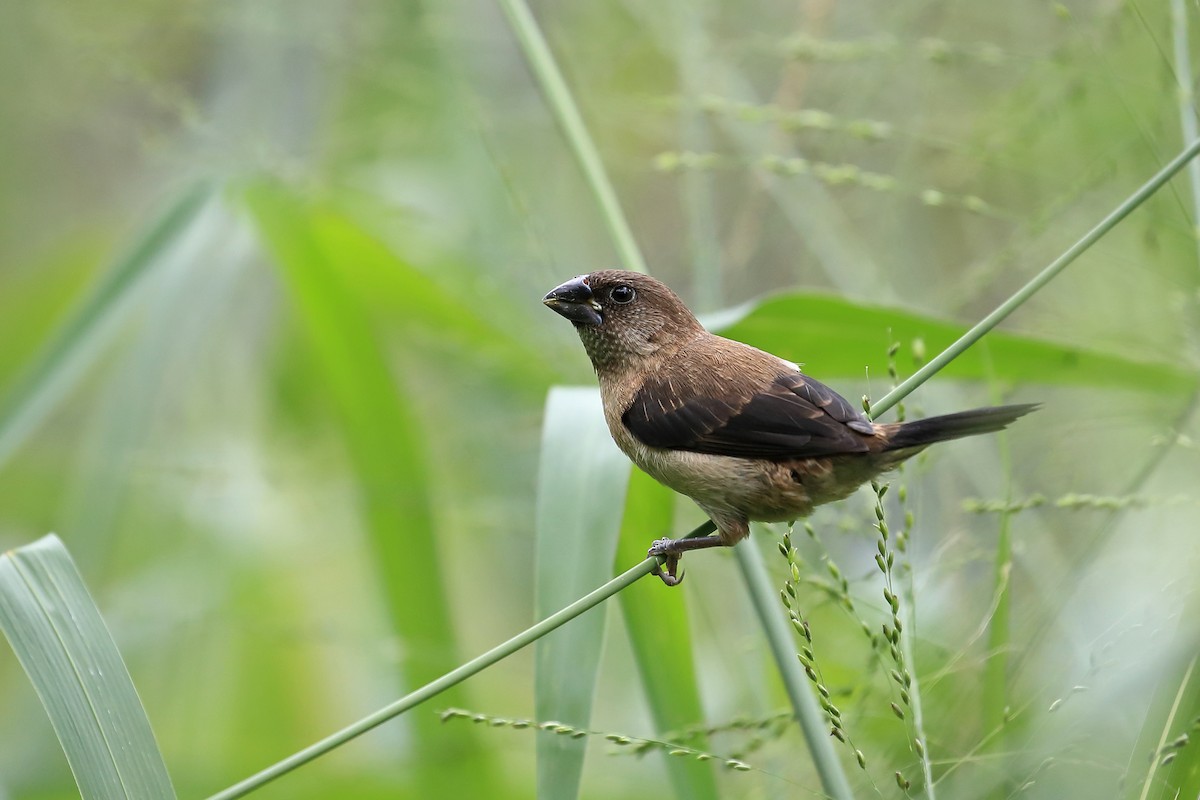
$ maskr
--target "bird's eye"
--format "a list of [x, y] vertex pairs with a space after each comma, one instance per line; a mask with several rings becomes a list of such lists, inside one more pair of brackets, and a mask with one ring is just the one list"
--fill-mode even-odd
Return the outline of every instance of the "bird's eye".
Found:
[[627, 285], [622, 284], [613, 288], [610, 292], [610, 297], [612, 301], [618, 304], [627, 304], [633, 301], [636, 297], [636, 293], [634, 289]]

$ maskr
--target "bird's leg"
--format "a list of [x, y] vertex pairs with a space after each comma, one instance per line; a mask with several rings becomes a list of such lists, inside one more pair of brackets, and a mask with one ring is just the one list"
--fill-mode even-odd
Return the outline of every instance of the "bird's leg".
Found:
[[683, 579], [683, 573], [676, 574], [680, 558], [683, 553], [689, 551], [726, 545], [719, 535], [710, 535], [679, 539], [662, 538], [654, 541], [648, 551], [648, 557], [661, 557], [665, 559], [665, 572], [657, 564], [651, 573], [659, 576], [667, 586], [677, 586]]

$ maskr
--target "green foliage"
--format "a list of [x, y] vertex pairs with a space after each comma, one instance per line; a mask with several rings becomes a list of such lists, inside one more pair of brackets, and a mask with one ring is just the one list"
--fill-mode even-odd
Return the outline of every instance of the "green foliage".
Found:
[[[357, 269], [378, 269], [380, 265], [366, 261], [332, 261], [314, 234], [303, 206], [281, 189], [257, 185], [245, 195], [258, 228], [278, 266], [309, 343], [318, 377], [335, 407], [360, 489], [370, 538], [372, 556], [395, 628], [407, 645], [400, 665], [406, 683], [414, 689], [451, 670], [459, 660], [445, 584], [439, 574], [441, 562], [420, 426], [407, 400], [412, 388], [397, 389], [371, 328], [367, 310], [344, 282]], [[448, 769], [457, 759], [472, 756], [482, 762], [473, 736], [464, 731], [452, 745], [430, 715], [417, 715], [415, 729], [418, 756], [417, 783], [427, 795], [479, 793], [489, 784], [488, 769], [482, 764], [470, 772]], [[404, 265], [393, 261], [392, 270], [402, 270]]]
[[[537, 299], [569, 275], [642, 259], [726, 334], [793, 359], [849, 397], [881, 397], [892, 342], [901, 372], [924, 363], [1054, 258], [1177, 152], [1190, 75], [1171, 43], [1193, 39], [1163, 4], [630, 4], [539, 5], [529, 19], [519, 3], [223, 4], [138, 0], [100, 13], [81, 4], [14, 4], [0, 29], [0, 70], [12, 77], [0, 123], [0, 547], [17, 547], [58, 529], [85, 576], [141, 697], [180, 795], [212, 793], [377, 709], [638, 563], [652, 538], [694, 528], [701, 514], [628, 469], [607, 441], [591, 390], [547, 390], [593, 380], [573, 333]], [[910, 415], [1013, 399], [1044, 405], [1001, 438], [940, 445], [905, 472], [913, 605], [900, 587], [903, 664], [920, 683], [925, 753], [914, 752], [911, 709], [896, 691], [897, 662], [862, 633], [896, 629], [878, 568], [873, 499], [855, 498], [819, 512], [789, 563], [770, 559], [769, 605], [788, 578], [815, 641], [821, 681], [855, 746], [835, 748], [855, 796], [923, 791], [922, 759], [942, 797], [1196, 797], [1200, 770], [1194, 571], [1198, 286], [1194, 189], [1183, 175], [1139, 208], [1036, 297], [907, 400]], [[796, 724], [779, 723], [790, 699], [728, 553], [688, 556], [688, 581], [676, 592], [627, 570], [619, 618], [596, 608], [545, 639], [537, 656], [518, 652], [260, 793], [291, 798], [788, 796], [820, 792], [821, 779]], [[77, 797], [45, 710], [15, 658], [0, 656], [0, 795]], [[583, 731], [680, 744], [754, 766], [736, 774], [692, 757], [615, 758]], [[571, 732], [519, 736], [484, 724], [440, 724], [434, 710], [454, 705], [493, 719], [554, 721]], [[777, 720], [751, 744], [721, 726], [728, 719]]]

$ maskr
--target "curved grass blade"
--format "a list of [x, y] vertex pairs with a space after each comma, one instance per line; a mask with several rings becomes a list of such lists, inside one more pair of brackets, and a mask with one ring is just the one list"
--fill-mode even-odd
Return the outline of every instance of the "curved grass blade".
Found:
[[[668, 591], [656, 579], [632, 584], [620, 594], [621, 609], [650, 709], [658, 732], [663, 733], [699, 723], [703, 720], [683, 591]], [[644, 558], [649, 544], [653, 539], [671, 535], [675, 494], [639, 470], [631, 470], [616, 560], [617, 569]], [[716, 800], [717, 788], [711, 763], [682, 758], [667, 758], [666, 763], [677, 797], [698, 800]], [[704, 741], [687, 742], [700, 750], [708, 750]]]
[[[708, 321], [716, 332], [796, 361], [818, 378], [840, 376], [886, 375], [887, 347], [893, 342], [901, 342], [909, 353], [912, 343], [920, 339], [929, 355], [944, 351], [965, 333], [968, 327], [916, 313], [860, 303], [818, 293], [788, 292], [711, 317]], [[1120, 374], [1124, 386], [1152, 391], [1183, 392], [1197, 386], [1200, 374], [1172, 363], [1122, 357], [1038, 338], [992, 330], [981, 347], [968, 349], [940, 370], [943, 377], [1066, 385], [1111, 386], [1114, 374]]]
[[[594, 389], [555, 387], [549, 394], [546, 405], [537, 488], [536, 529], [536, 614], [539, 619], [577, 599], [608, 579], [616, 549], [630, 464], [614, 445], [605, 426], [598, 392]], [[542, 720], [554, 720], [579, 729], [589, 726], [605, 625], [604, 610], [594, 609], [567, 626], [538, 640], [535, 650], [536, 717]], [[540, 730], [537, 735], [537, 787], [540, 800], [572, 800], [578, 795], [587, 741]]]
[[64, 545], [54, 534], [0, 556], [0, 624], [44, 706], [62, 746], [83, 798], [93, 798], [175, 798], [174, 791], [142, 705], [116, 646]]

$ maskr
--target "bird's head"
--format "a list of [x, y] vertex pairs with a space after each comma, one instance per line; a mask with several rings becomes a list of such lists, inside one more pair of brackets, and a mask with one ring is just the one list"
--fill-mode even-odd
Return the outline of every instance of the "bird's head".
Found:
[[628, 271], [606, 270], [577, 277], [551, 290], [542, 300], [546, 305], [573, 323], [596, 370], [602, 372], [634, 365], [635, 361], [665, 349], [670, 351], [703, 329], [685, 304], [664, 284], [643, 274]]

